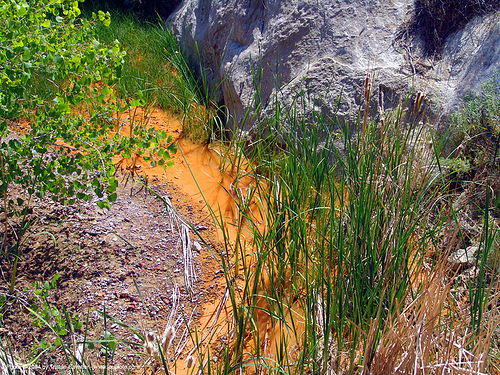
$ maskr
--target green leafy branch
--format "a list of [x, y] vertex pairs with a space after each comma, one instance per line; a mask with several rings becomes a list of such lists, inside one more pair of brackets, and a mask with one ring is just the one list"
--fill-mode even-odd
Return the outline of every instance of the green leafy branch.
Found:
[[[101, 43], [96, 37], [95, 26], [107, 27], [110, 23], [110, 14], [99, 11], [90, 21], [80, 17], [78, 1], [58, 0], [23, 1], [15, 0], [1, 0], [0, 5], [0, 198], [3, 202], [0, 212], [5, 228], [1, 250], [11, 264], [17, 264], [21, 251], [19, 236], [27, 232], [25, 228], [9, 221], [14, 217], [22, 217], [21, 222], [28, 223], [29, 207], [34, 196], [41, 198], [46, 196], [63, 203], [72, 203], [78, 200], [92, 200], [96, 196], [99, 207], [109, 207], [109, 201], [115, 200], [117, 183], [112, 158], [116, 155], [141, 155], [153, 165], [168, 165], [171, 153], [176, 151], [171, 139], [164, 132], [156, 132], [143, 126], [135, 126], [129, 137], [116, 132], [114, 119], [133, 105], [142, 104], [140, 92], [136, 101], [121, 103], [114, 93], [119, 84], [125, 54], [117, 40], [108, 45]], [[29, 131], [21, 136], [11, 136], [11, 128], [24, 121], [29, 122]], [[9, 189], [16, 185], [21, 193], [17, 199], [9, 198]], [[12, 267], [11, 295], [14, 291], [16, 267]]]

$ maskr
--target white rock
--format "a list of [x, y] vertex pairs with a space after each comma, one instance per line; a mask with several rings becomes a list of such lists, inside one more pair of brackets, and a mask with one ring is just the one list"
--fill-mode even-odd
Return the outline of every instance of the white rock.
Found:
[[193, 246], [195, 250], [199, 253], [201, 252], [202, 248], [201, 244], [199, 242], [195, 241], [194, 243], [193, 241]]
[[[432, 61], [420, 56], [417, 48], [408, 49], [395, 47], [394, 40], [399, 27], [410, 17], [414, 4], [414, 0], [284, 0], [185, 0], [168, 21], [178, 35], [182, 46], [196, 65], [201, 65], [213, 87], [218, 87], [219, 98], [223, 99], [237, 128], [244, 131], [251, 130], [252, 121], [243, 122], [248, 108], [251, 114], [256, 91], [252, 72], [262, 68], [260, 99], [263, 110], [272, 110], [277, 76], [281, 86], [283, 103], [291, 99], [293, 91], [308, 88], [312, 95], [323, 99], [323, 114], [334, 113], [335, 100], [342, 92], [342, 101], [338, 112], [341, 119], [353, 119], [358, 111], [367, 72], [375, 72], [374, 102], [372, 110], [376, 111], [383, 92], [384, 108], [395, 103], [413, 87], [413, 92], [423, 91], [446, 112], [458, 103], [458, 99], [471, 90], [479, 90], [481, 86], [500, 66], [500, 13], [475, 18], [461, 30], [449, 36], [445, 44], [441, 59]], [[415, 66], [419, 67], [419, 74], [413, 75]], [[308, 102], [308, 109], [314, 108], [315, 104]]]
[[462, 270], [471, 267], [475, 263], [476, 259], [475, 257], [479, 247], [470, 246], [466, 249], [460, 249], [448, 257], [448, 262], [450, 266], [453, 270], [458, 270], [460, 267]]

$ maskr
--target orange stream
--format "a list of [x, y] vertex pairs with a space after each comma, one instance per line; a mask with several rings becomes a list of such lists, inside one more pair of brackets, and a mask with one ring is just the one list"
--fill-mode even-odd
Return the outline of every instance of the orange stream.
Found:
[[[178, 119], [159, 110], [155, 110], [149, 113], [145, 121], [155, 129], [167, 131], [174, 139], [178, 146], [178, 152], [172, 156], [173, 164], [172, 168], [167, 167], [165, 172], [161, 166], [153, 167], [141, 158], [124, 160], [120, 156], [114, 159], [115, 163], [120, 162], [122, 167], [129, 168], [134, 164], [136, 173], [142, 176], [146, 175], [149, 181], [169, 181], [178, 187], [178, 189], [192, 198], [190, 204], [203, 208], [209, 217], [211, 209], [215, 214], [216, 220], [222, 221], [229, 239], [233, 243], [239, 239], [242, 243], [251, 248], [252, 238], [245, 238], [246, 231], [240, 229], [237, 222], [238, 214], [235, 199], [236, 190], [241, 194], [248, 194], [253, 180], [250, 174], [246, 175], [245, 165], [238, 172], [231, 166], [224, 170], [221, 166], [230, 164], [226, 160], [222, 160], [222, 152], [216, 146], [196, 144], [189, 140], [181, 137], [181, 124]], [[213, 325], [212, 336], [211, 340], [207, 338], [201, 345], [201, 350], [205, 349], [208, 342], [224, 336], [231, 339], [232, 310], [230, 302], [213, 301], [203, 305], [203, 314], [197, 325], [198, 338], [202, 337]], [[269, 315], [260, 311], [256, 317], [259, 322], [259, 336], [269, 356], [274, 357], [274, 336], [281, 336], [281, 327], [272, 328]], [[188, 373], [184, 360], [177, 360], [175, 373], [182, 374]], [[214, 283], [212, 279], [213, 275], [205, 275], [205, 287], [209, 287]], [[128, 135], [131, 130], [127, 125], [121, 128], [122, 133]], [[255, 202], [253, 202], [253, 215], [258, 216]], [[218, 233], [222, 243], [222, 230], [218, 227]], [[219, 308], [222, 312], [216, 320], [215, 316]], [[248, 262], [252, 263], [252, 258], [248, 256]]]
[[[208, 209], [207, 204], [212, 211], [218, 215], [220, 213], [225, 222], [232, 222], [237, 216], [237, 208], [235, 202], [236, 189], [246, 191], [254, 179], [249, 176], [240, 177], [246, 172], [243, 167], [238, 174], [233, 168], [222, 170], [221, 165], [226, 164], [222, 159], [221, 154], [217, 146], [196, 144], [188, 139], [181, 137], [181, 123], [177, 118], [160, 110], [153, 110], [147, 117], [148, 124], [156, 129], [165, 131], [172, 136], [178, 147], [178, 152], [170, 157], [174, 163], [171, 168], [167, 167], [165, 172], [161, 166], [152, 167], [140, 157], [134, 161], [130, 159], [125, 161], [120, 157], [114, 158], [115, 163], [121, 161], [123, 167], [129, 167], [135, 162], [136, 171], [140, 175], [146, 175], [151, 183], [155, 179], [162, 181], [169, 181], [177, 185], [180, 190], [192, 197], [193, 204], [200, 205]], [[125, 126], [120, 130], [124, 134], [129, 135], [129, 127]], [[231, 231], [230, 235], [235, 235], [236, 231]]]

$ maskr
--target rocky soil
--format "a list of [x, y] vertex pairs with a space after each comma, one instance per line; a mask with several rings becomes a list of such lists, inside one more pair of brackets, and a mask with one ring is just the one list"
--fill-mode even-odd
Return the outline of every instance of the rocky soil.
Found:
[[[36, 292], [35, 282], [51, 281], [56, 274], [60, 275], [55, 289], [48, 290], [49, 309], [57, 309], [62, 314], [66, 310], [85, 324], [73, 334], [63, 336], [72, 354], [79, 356], [82, 348], [78, 341], [97, 341], [94, 345], [86, 346], [83, 355], [96, 368], [105, 364], [117, 374], [151, 365], [152, 361], [144, 352], [142, 338], [147, 331], [162, 333], [167, 324], [176, 328], [176, 338], [169, 355], [182, 358], [189, 339], [188, 331], [203, 314], [203, 303], [217, 299], [223, 287], [216, 283], [222, 276], [213, 253], [216, 249], [215, 230], [208, 215], [199, 202], [194, 202], [170, 182], [151, 186], [160, 197], [168, 197], [180, 217], [203, 233], [204, 244], [191, 233], [195, 278], [187, 281], [184, 275], [186, 259], [177, 227], [168, 214], [164, 202], [138, 182], [134, 182], [126, 176], [121, 176], [117, 201], [112, 203], [110, 210], [100, 210], [95, 203], [81, 203], [66, 207], [47, 201], [34, 202], [33, 217], [37, 219], [30, 232], [23, 248], [16, 287], [16, 299], [8, 295], [9, 267], [2, 256], [1, 271], [3, 280], [0, 290], [4, 302], [2, 308], [1, 334], [3, 346], [22, 363], [41, 353], [35, 373], [53, 374], [62, 373], [67, 363], [61, 350], [42, 353], [40, 340], [44, 338], [54, 343], [55, 337], [46, 324], [32, 325], [37, 318], [26, 308], [37, 304], [42, 312], [45, 305]], [[106, 336], [117, 344], [113, 355], [106, 355], [106, 344], [97, 342]]]

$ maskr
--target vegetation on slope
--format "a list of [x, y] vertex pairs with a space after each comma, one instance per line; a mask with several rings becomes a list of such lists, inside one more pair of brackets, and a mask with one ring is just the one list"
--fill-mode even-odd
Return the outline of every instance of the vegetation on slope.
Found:
[[[284, 108], [277, 102], [274, 117], [260, 124], [260, 134], [271, 134], [253, 144], [250, 170], [243, 168], [248, 151], [247, 145], [236, 140], [226, 146], [235, 177], [232, 188], [238, 215], [235, 219], [236, 240], [226, 231], [227, 223], [220, 221], [225, 249], [218, 256], [224, 271], [233, 317], [233, 334], [216, 354], [219, 360], [213, 363], [213, 351], [198, 347], [196, 364], [189, 371], [227, 374], [242, 371], [280, 373], [361, 373], [490, 372], [498, 364], [489, 360], [490, 346], [498, 320], [496, 279], [498, 272], [500, 202], [498, 168], [500, 97], [498, 82], [492, 81], [481, 94], [464, 99], [464, 110], [450, 119], [450, 130], [446, 138], [433, 133], [432, 125], [417, 126], [422, 119], [421, 96], [411, 108], [407, 102], [372, 119], [361, 113], [355, 137], [332, 120], [314, 112], [307, 120], [297, 115], [306, 95], [298, 93], [293, 106]], [[36, 46], [3, 34], [2, 39], [13, 43], [3, 60], [2, 113], [3, 137], [13, 120], [28, 112], [40, 125], [21, 142], [2, 142], [2, 197], [7, 203], [4, 224], [11, 213], [22, 212], [7, 200], [7, 188], [11, 183], [37, 187], [32, 194], [48, 190], [58, 197], [74, 190], [65, 181], [52, 190], [38, 184], [34, 167], [23, 161], [36, 158], [61, 137], [75, 148], [86, 148], [86, 152], [60, 154], [57, 164], [43, 164], [44, 171], [89, 159], [81, 170], [100, 170], [100, 160], [124, 149], [103, 141], [104, 134], [112, 128], [111, 113], [120, 101], [108, 100], [103, 89], [118, 90], [125, 103], [160, 105], [176, 110], [189, 121], [199, 115], [204, 120], [185, 130], [190, 133], [213, 117], [212, 109], [197, 106], [209, 103], [210, 96], [192, 76], [172, 36], [160, 28], [138, 24], [122, 15], [114, 29], [100, 27], [101, 38], [120, 39], [130, 58], [122, 68], [123, 55], [119, 47], [108, 49], [77, 27], [82, 36], [75, 44], [82, 47], [65, 56], [56, 54], [67, 46], [44, 47], [53, 53], [47, 60], [36, 60]], [[28, 91], [20, 97], [20, 85], [30, 88], [32, 72], [56, 85], [55, 102]], [[472, 246], [478, 247], [467, 273], [450, 269], [449, 255]], [[105, 71], [89, 77], [79, 68], [87, 53], [103, 57]], [[65, 9], [56, 7], [54, 17], [35, 12], [34, 24], [50, 35]], [[112, 188], [114, 181], [107, 169], [87, 180], [104, 196], [99, 178], [104, 175]], [[2, 252], [15, 263], [19, 258], [20, 244], [4, 247]], [[70, 26], [58, 29], [59, 40], [74, 41]], [[84, 115], [70, 117], [70, 105], [85, 104]], [[11, 13], [27, 20], [28, 11], [21, 6]], [[444, 141], [455, 142], [451, 155], [444, 154]], [[157, 82], [157, 78], [173, 70], [173, 80]], [[87, 22], [79, 18], [73, 2], [71, 22]], [[367, 81], [364, 100], [369, 103], [372, 85]], [[43, 181], [60, 181], [57, 169]], [[67, 329], [63, 327], [59, 342], [69, 341]], [[254, 182], [248, 186], [240, 182], [250, 174]], [[108, 16], [99, 12], [100, 20], [108, 24]], [[17, 26], [4, 21], [14, 34]], [[87, 198], [72, 192], [69, 198]], [[132, 32], [141, 42], [126, 37]], [[75, 374], [89, 370], [76, 367]], [[140, 101], [133, 92], [143, 92]], [[155, 68], [153, 76], [143, 72]], [[87, 94], [80, 97], [77, 86]], [[90, 84], [82, 87], [82, 79]]]

